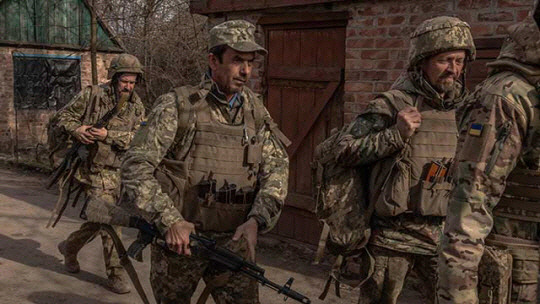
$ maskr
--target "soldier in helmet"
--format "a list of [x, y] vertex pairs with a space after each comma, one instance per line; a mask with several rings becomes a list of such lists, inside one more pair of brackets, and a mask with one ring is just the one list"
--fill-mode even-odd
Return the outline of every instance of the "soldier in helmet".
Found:
[[122, 165], [122, 204], [132, 206], [161, 230], [172, 253], [159, 246], [152, 246], [151, 283], [157, 303], [189, 303], [200, 279], [205, 280], [206, 288], [199, 302], [205, 303], [205, 297], [211, 293], [216, 303], [259, 303], [257, 282], [241, 274], [227, 271], [207, 260], [191, 255], [189, 234], [196, 232], [216, 240], [218, 245], [222, 245], [250, 260], [254, 260], [258, 233], [268, 231], [274, 227], [279, 217], [287, 191], [288, 177], [288, 158], [282, 142], [289, 142], [278, 129], [258, 96], [247, 87], [256, 53], [266, 54], [266, 50], [254, 41], [255, 26], [245, 20], [234, 20], [219, 24], [210, 30], [208, 62], [209, 69], [199, 86], [184, 86], [158, 98], [145, 126], [136, 135]]
[[465, 96], [464, 73], [466, 64], [475, 58], [475, 48], [468, 23], [452, 17], [438, 17], [424, 21], [411, 35], [408, 67], [394, 83], [391, 90], [383, 93], [369, 103], [365, 111], [359, 115], [353, 123], [350, 136], [344, 136], [340, 142], [338, 161], [347, 166], [371, 165], [369, 202], [374, 206], [374, 215], [372, 219], [372, 234], [367, 247], [372, 257], [373, 274], [361, 287], [359, 303], [371, 304], [380, 303], [387, 304], [396, 303], [408, 272], [413, 269], [425, 284], [423, 290], [428, 304], [435, 301], [435, 288], [438, 244], [447, 205], [448, 195], [451, 185], [448, 180], [447, 167], [454, 154], [457, 142], [456, 109]]
[[[540, 12], [536, 0], [536, 21], [530, 16], [523, 21], [508, 28], [508, 36], [505, 40], [497, 60], [488, 64], [490, 75], [467, 100], [468, 106], [460, 129], [454, 177], [456, 186], [450, 200], [449, 211], [441, 243], [438, 292], [439, 303], [455, 303], [466, 304], [487, 303], [537, 303], [537, 286], [539, 273], [540, 221], [540, 193], [538, 189], [540, 182], [540, 31], [538, 25], [540, 21]], [[505, 301], [502, 294], [497, 302], [492, 298], [500, 293], [496, 290], [491, 290], [490, 299], [483, 298], [483, 293], [478, 294], [479, 264], [482, 256], [489, 248], [504, 249], [512, 255], [511, 285], [498, 287], [511, 289], [511, 300]]]
[[[128, 54], [121, 54], [111, 60], [108, 75], [109, 82], [85, 88], [57, 113], [58, 126], [82, 143], [90, 146], [91, 156], [87, 164], [82, 164], [74, 175], [75, 180], [81, 185], [86, 197], [87, 208], [92, 210], [99, 201], [114, 205], [119, 196], [120, 178], [119, 167], [123, 156], [144, 116], [144, 107], [134, 88], [137, 82], [142, 76], [142, 66], [136, 57]], [[68, 272], [75, 273], [80, 271], [77, 255], [80, 249], [97, 235], [101, 235], [106, 270], [108, 278], [107, 287], [112, 291], [118, 293], [126, 293], [130, 291], [124, 270], [121, 266], [117, 253], [113, 248], [113, 243], [109, 235], [102, 231], [99, 223], [89, 221], [84, 223], [78, 230], [70, 234], [66, 240], [61, 242], [58, 247], [65, 259], [65, 268]], [[99, 129], [92, 126], [118, 103], [121, 98], [127, 101], [124, 105], [108, 122], [104, 127]], [[120, 233], [120, 228], [115, 229]]]

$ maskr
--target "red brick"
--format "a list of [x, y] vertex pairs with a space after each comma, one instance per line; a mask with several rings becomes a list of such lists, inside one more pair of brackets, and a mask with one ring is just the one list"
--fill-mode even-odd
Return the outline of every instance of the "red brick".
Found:
[[404, 23], [405, 19], [405, 17], [403, 16], [392, 16], [388, 17], [382, 17], [378, 18], [378, 25], [380, 26], [399, 25]]
[[374, 37], [381, 36], [385, 35], [387, 33], [387, 29], [385, 28], [374, 28], [372, 29], [360, 29], [358, 32], [359, 35], [362, 36]]
[[506, 35], [508, 34], [507, 27], [510, 25], [508, 24], [500, 24], [499, 26], [498, 24], [495, 30], [495, 33], [501, 35]]
[[410, 34], [414, 31], [414, 27], [406, 26], [402, 27], [393, 27], [388, 29], [388, 36], [390, 37], [409, 38]]
[[412, 25], [418, 25], [424, 21], [428, 19], [429, 19], [429, 17], [425, 15], [411, 15], [410, 17], [409, 24]]
[[351, 27], [372, 27], [374, 24], [374, 20], [376, 19], [371, 18], [365, 19], [361, 18], [363, 19], [354, 19], [349, 21], [348, 26]]
[[493, 34], [493, 30], [491, 25], [483, 24], [472, 24], [471, 27], [471, 29], [473, 37], [482, 36], [489, 36]]
[[499, 8], [512, 7], [523, 7], [523, 6], [532, 8], [533, 1], [527, 0], [498, 0], [497, 4]]
[[376, 42], [375, 47], [378, 48], [401, 48], [406, 47], [406, 44], [404, 40], [402, 39], [377, 39]]
[[363, 50], [361, 56], [361, 58], [366, 59], [377, 59], [375, 60], [382, 59], [388, 59], [389, 57], [389, 51], [383, 50]]
[[518, 22], [524, 20], [529, 14], [529, 10], [521, 10], [517, 12], [517, 18], [516, 18]]
[[369, 82], [346, 82], [344, 88], [346, 92], [372, 92], [373, 90], [373, 83]]
[[459, 0], [458, 3], [457, 7], [460, 9], [470, 9], [485, 8], [490, 7], [490, 0]]
[[360, 16], [375, 16], [377, 15], [384, 14], [384, 10], [382, 5], [372, 5], [364, 7], [363, 7], [356, 10], [356, 13]]
[[346, 69], [351, 70], [360, 70], [373, 69], [373, 68], [375, 64], [375, 60], [371, 60], [351, 59], [346, 59]]
[[384, 71], [360, 71], [359, 74], [360, 80], [380, 81], [381, 80], [388, 80], [388, 72]]
[[498, 12], [493, 12], [479, 13], [478, 16], [478, 21], [483, 22], [499, 22], [510, 21], [514, 21], [514, 14], [511, 12], [505, 11], [502, 11]]
[[379, 60], [375, 66], [376, 69], [388, 70], [395, 69], [403, 69], [405, 64], [405, 61], [399, 60], [401, 61], [391, 60]]
[[389, 71], [388, 74], [389, 79], [393, 81], [397, 79], [403, 72], [404, 71], [395, 70], [393, 71]]
[[375, 45], [375, 40], [371, 38], [350, 38], [346, 40], [346, 47], [349, 48], [373, 48]]
[[408, 13], [410, 8], [408, 5], [404, 4], [405, 5], [400, 5], [396, 3], [388, 7], [388, 14], [403, 14]]
[[450, 9], [449, 5], [452, 2], [448, 1], [441, 1], [437, 3], [429, 3], [423, 2], [423, 3], [412, 6], [411, 11], [413, 13], [426, 13], [435, 14], [438, 12], [445, 12], [449, 10]]
[[361, 56], [363, 51], [360, 49], [354, 49], [348, 48], [350, 49], [346, 49], [346, 59], [361, 59]]

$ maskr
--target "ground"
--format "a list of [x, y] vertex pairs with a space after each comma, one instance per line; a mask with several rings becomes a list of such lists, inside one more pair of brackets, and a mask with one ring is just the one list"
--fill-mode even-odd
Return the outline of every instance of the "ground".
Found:
[[[12, 167], [0, 166], [0, 304], [16, 303], [55, 304], [125, 304], [142, 303], [135, 290], [125, 295], [117, 295], [104, 288], [105, 274], [101, 250], [101, 242], [95, 239], [78, 254], [82, 272], [75, 274], [66, 273], [63, 268], [63, 257], [56, 248], [57, 244], [80, 225], [77, 209], [69, 207], [65, 215], [54, 229], [45, 228], [51, 209], [57, 198], [56, 191], [44, 189], [46, 176], [35, 172]], [[312, 265], [313, 248], [302, 244], [275, 238], [271, 236], [261, 237], [257, 263], [266, 270], [266, 276], [279, 284], [284, 284], [290, 277], [294, 277], [293, 289], [306, 295], [315, 303], [356, 303], [359, 291], [348, 288], [342, 289], [342, 298], [337, 298], [333, 293], [333, 287], [324, 302], [317, 299], [323, 288], [330, 265], [329, 262], [319, 265]], [[148, 296], [154, 304], [148, 280], [149, 274], [149, 250], [145, 250], [145, 263], [133, 262]], [[283, 296], [265, 287], [260, 287], [260, 295], [261, 303], [283, 303]], [[418, 295], [409, 288], [400, 299], [400, 303], [421, 304]], [[130, 244], [136, 235], [133, 230], [125, 229], [123, 237], [124, 244]], [[196, 293], [200, 293], [203, 287], [201, 282]], [[286, 303], [297, 303], [289, 299]]]

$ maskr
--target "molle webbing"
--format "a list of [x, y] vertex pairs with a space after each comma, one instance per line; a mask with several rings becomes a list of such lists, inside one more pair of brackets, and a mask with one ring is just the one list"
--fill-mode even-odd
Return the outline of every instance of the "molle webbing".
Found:
[[507, 179], [507, 184], [504, 192], [498, 204], [494, 209], [494, 213], [499, 216], [519, 219], [540, 222], [540, 216], [535, 216], [520, 214], [514, 214], [511, 212], [505, 212], [505, 209], [511, 209], [520, 210], [531, 213], [536, 213], [540, 214], [540, 173], [539, 171], [516, 168], [511, 172]]
[[421, 111], [422, 118], [422, 122], [415, 135], [411, 137], [411, 158], [429, 158], [429, 160], [446, 158], [449, 159], [454, 157], [457, 141], [457, 130], [454, 111], [448, 111], [444, 112], [432, 110], [428, 110], [424, 111]]
[[189, 167], [194, 183], [208, 175], [211, 171], [218, 182], [218, 188], [222, 185], [224, 180], [235, 184], [240, 187], [247, 186], [254, 186], [254, 179], [249, 171], [254, 168], [245, 163], [246, 155], [246, 146], [249, 140], [255, 136], [255, 125], [251, 109], [244, 108], [244, 124], [240, 125], [228, 125], [220, 123], [212, 119], [210, 110], [207, 104], [202, 104], [197, 111], [197, 130], [194, 139], [192, 149], [189, 156]]

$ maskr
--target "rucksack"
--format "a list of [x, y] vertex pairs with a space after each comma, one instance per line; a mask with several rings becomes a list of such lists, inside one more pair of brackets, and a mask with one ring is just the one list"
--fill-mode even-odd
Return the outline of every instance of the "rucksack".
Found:
[[[339, 297], [339, 284], [343, 283], [355, 287], [364, 283], [372, 275], [374, 260], [365, 248], [371, 235], [370, 220], [375, 208], [375, 201], [370, 201], [369, 197], [373, 197], [368, 191], [382, 191], [376, 187], [381, 185], [368, 185], [371, 173], [371, 165], [348, 167], [340, 165], [337, 161], [339, 143], [345, 141], [349, 137], [354, 140], [351, 134], [353, 122], [334, 133], [315, 148], [312, 166], [312, 174], [314, 185], [315, 212], [318, 219], [323, 223], [323, 227], [314, 264], [319, 263], [326, 249], [337, 257], [320, 299], [324, 299], [333, 280], [336, 284], [336, 293]], [[398, 112], [408, 105], [401, 99], [409, 101], [410, 97], [397, 89], [383, 93], [379, 97], [387, 100], [388, 105]]]

